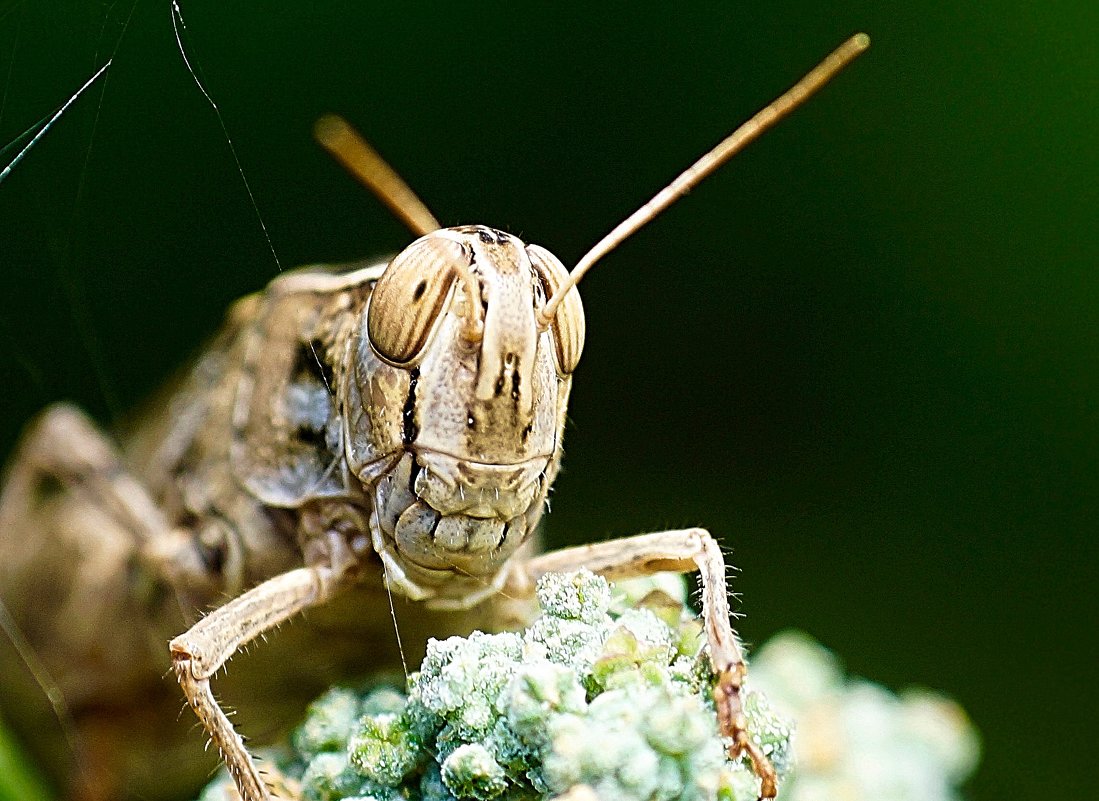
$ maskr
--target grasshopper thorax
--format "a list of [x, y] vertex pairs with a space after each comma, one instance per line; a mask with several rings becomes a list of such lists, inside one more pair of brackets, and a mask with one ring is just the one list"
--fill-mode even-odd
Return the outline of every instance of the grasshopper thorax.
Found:
[[584, 342], [584, 316], [578, 293], [574, 288], [546, 327], [539, 324], [538, 312], [569, 275], [559, 260], [544, 249], [488, 227], [468, 226], [435, 231], [415, 241], [388, 264], [367, 301], [354, 354], [354, 388], [347, 402], [349, 467], [373, 493], [372, 538], [394, 585], [413, 597], [431, 598], [442, 604], [472, 604], [493, 590], [502, 565], [535, 528], [559, 463], [570, 381]]

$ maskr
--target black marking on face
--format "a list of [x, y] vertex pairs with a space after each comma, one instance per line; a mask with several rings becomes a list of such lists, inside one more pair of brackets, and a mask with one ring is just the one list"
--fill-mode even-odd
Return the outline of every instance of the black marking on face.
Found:
[[416, 390], [420, 374], [419, 368], [413, 368], [410, 372], [409, 390], [402, 411], [402, 421], [403, 425], [402, 439], [404, 446], [410, 446], [418, 436], [419, 427], [416, 421]]
[[322, 341], [314, 339], [308, 342], [300, 342], [295, 358], [294, 369], [295, 375], [300, 378], [308, 378], [327, 388], [330, 394], [334, 393], [334, 371], [328, 360], [328, 353]]
[[[471, 302], [480, 302], [483, 317], [487, 315], [488, 305], [483, 282], [481, 280], [475, 280], [476, 285], [477, 297], [476, 301], [471, 300]], [[475, 278], [480, 279], [481, 275], [479, 268], [477, 264], [476, 254], [473, 248], [467, 246], [466, 248], [471, 271]], [[481, 231], [480, 227], [475, 226], [472, 230]]]
[[502, 231], [487, 226], [479, 225], [471, 225], [469, 226], [461, 226], [456, 229], [462, 232], [469, 234], [475, 234], [483, 244], [503, 245], [509, 239], [509, 235]]
[[411, 495], [415, 497], [419, 497], [416, 491], [416, 483], [418, 475], [422, 472], [422, 468], [415, 456], [413, 454], [408, 486], [408, 490]]
[[423, 296], [427, 286], [427, 281], [421, 281], [417, 286], [414, 291], [413, 300], [415, 302], [420, 300]]
[[532, 432], [533, 428], [533, 423], [530, 423], [522, 430], [521, 435], [522, 440], [525, 444], [529, 438]]
[[539, 270], [534, 270], [533, 295], [535, 308], [540, 308], [548, 298], [549, 288], [542, 274]]
[[511, 391], [511, 397], [514, 402], [519, 403], [521, 379], [518, 368], [512, 372]]

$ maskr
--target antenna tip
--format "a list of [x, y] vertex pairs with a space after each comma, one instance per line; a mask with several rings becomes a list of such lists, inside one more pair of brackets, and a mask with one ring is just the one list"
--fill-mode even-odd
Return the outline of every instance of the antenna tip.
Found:
[[869, 35], [864, 32], [859, 32], [852, 37], [852, 44], [860, 51], [864, 51], [869, 48], [871, 41]]
[[333, 145], [346, 137], [351, 130], [349, 124], [340, 116], [333, 114], [326, 114], [317, 120], [313, 127], [314, 138], [323, 146], [331, 150]]

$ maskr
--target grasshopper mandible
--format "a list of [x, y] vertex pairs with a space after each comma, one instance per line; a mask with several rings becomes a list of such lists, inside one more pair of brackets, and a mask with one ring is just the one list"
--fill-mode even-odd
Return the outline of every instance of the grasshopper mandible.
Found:
[[[576, 284], [597, 261], [821, 86], [869, 45], [861, 33], [849, 40], [781, 97], [743, 125], [605, 237], [570, 272], [550, 251], [484, 225], [443, 228], [394, 172], [339, 118], [318, 122], [317, 138], [420, 236], [388, 263], [305, 268], [279, 277], [263, 292], [236, 303], [221, 334], [158, 410], [116, 447], [79, 411], [64, 405], [49, 408], [26, 432], [0, 499], [0, 591], [21, 662], [3, 666], [8, 694], [48, 691], [78, 756], [70, 793], [81, 798], [167, 797], [200, 778], [208, 766], [182, 758], [194, 737], [180, 737], [164, 707], [173, 698], [161, 677], [169, 664], [189, 705], [219, 750], [244, 800], [267, 801], [273, 791], [212, 691], [211, 682], [234, 652], [308, 608], [316, 611], [218, 681], [247, 712], [262, 709], [265, 722], [297, 715], [302, 701], [345, 673], [392, 659], [387, 636], [393, 593], [420, 603], [406, 616], [418, 635], [500, 625], [508, 604], [530, 598], [535, 578], [547, 571], [584, 567], [613, 578], [670, 570], [699, 572], [718, 719], [732, 755], [749, 755], [768, 799], [776, 794], [774, 770], [747, 733], [739, 695], [747, 670], [730, 621], [722, 554], [705, 529], [658, 532], [536, 556], [532, 538], [560, 462], [567, 399], [584, 342], [585, 318]], [[5, 712], [27, 732], [44, 727], [31, 705], [17, 704]], [[44, 737], [41, 749], [59, 763], [60, 748]]]

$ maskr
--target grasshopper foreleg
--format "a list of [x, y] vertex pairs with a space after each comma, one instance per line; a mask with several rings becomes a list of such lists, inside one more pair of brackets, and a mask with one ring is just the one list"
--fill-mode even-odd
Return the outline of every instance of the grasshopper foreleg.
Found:
[[520, 571], [528, 581], [534, 581], [543, 574], [585, 568], [612, 580], [636, 577], [666, 571], [700, 573], [704, 623], [710, 658], [717, 680], [714, 695], [721, 732], [731, 739], [730, 757], [748, 754], [761, 781], [761, 798], [773, 798], [776, 794], [776, 773], [771, 763], [749, 736], [741, 698], [741, 690], [746, 674], [746, 666], [739, 643], [731, 627], [725, 575], [725, 563], [718, 544], [706, 529], [695, 528], [652, 533], [559, 550], [531, 558]]
[[248, 643], [306, 608], [325, 603], [338, 588], [341, 574], [331, 567], [319, 566], [294, 569], [266, 581], [212, 612], [170, 643], [175, 672], [189, 704], [219, 749], [244, 801], [267, 801], [271, 795], [262, 775], [245, 746], [243, 739], [235, 730], [213, 695], [209, 681], [234, 653]]

